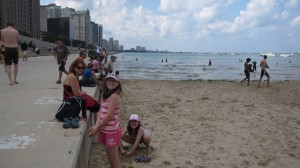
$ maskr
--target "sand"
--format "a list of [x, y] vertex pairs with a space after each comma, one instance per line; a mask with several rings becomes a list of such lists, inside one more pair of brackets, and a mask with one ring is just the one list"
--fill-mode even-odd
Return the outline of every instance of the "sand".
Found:
[[[127, 157], [120, 154], [122, 168], [246, 168], [257, 168], [261, 167], [270, 168], [300, 168], [300, 81], [291, 81], [271, 82], [270, 87], [266, 87], [266, 81], [261, 82], [261, 88], [257, 88], [257, 81], [250, 82], [250, 86], [242, 85], [237, 81], [162, 81], [140, 80], [127, 80], [122, 82], [123, 91], [121, 120], [125, 129], [128, 116], [133, 113], [139, 114], [146, 129], [150, 130], [152, 134], [152, 152], [147, 153], [143, 147], [136, 151], [133, 156]], [[90, 157], [89, 168], [103, 168], [110, 167], [107, 158], [105, 150], [94, 138]], [[143, 155], [152, 157], [152, 161], [148, 163], [135, 163], [134, 158]], [[124, 143], [125, 147], [129, 145]]]

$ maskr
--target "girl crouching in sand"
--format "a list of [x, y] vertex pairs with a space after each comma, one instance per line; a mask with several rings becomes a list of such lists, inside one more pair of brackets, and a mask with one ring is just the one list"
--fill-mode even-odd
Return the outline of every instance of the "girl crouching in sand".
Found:
[[97, 120], [95, 125], [88, 130], [89, 136], [94, 136], [97, 132], [99, 136], [98, 141], [101, 145], [102, 143], [106, 149], [111, 168], [120, 168], [120, 160], [118, 155], [118, 151], [121, 141], [122, 128], [121, 124], [119, 120], [120, 109], [121, 95], [122, 90], [121, 85], [119, 81], [118, 72], [113, 72], [108, 74], [105, 81], [104, 85], [103, 98], [101, 102], [101, 108], [97, 116]]
[[120, 147], [122, 155], [123, 154], [125, 154], [128, 156], [130, 156], [136, 149], [139, 145], [140, 143], [144, 143], [146, 145], [146, 149], [149, 153], [150, 149], [150, 147], [151, 135], [149, 131], [142, 127], [139, 117], [137, 114], [132, 114], [129, 119], [128, 122], [127, 128], [122, 134], [122, 140], [132, 145], [130, 149], [126, 151], [126, 149], [125, 151], [122, 144], [122, 142]]

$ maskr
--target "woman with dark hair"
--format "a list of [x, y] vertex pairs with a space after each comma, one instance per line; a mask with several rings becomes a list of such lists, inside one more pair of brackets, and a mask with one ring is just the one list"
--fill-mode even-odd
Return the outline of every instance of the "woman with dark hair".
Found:
[[68, 98], [72, 96], [76, 96], [80, 97], [88, 93], [84, 92], [83, 90], [82, 92], [79, 83], [79, 79], [78, 77], [82, 75], [85, 68], [83, 62], [79, 60], [75, 60], [71, 65], [69, 70], [69, 74], [68, 74], [63, 83], [64, 91], [63, 100], [67, 100]]
[[89, 95], [84, 91], [82, 91], [79, 82], [79, 76], [81, 76], [82, 75], [85, 68], [85, 65], [83, 61], [78, 59], [77, 59], [70, 65], [69, 72], [63, 83], [64, 90], [63, 93], [63, 100], [66, 101], [69, 97], [74, 96], [81, 97], [85, 102], [85, 109], [82, 109], [83, 114], [82, 114], [85, 119], [86, 117], [85, 110], [88, 109], [89, 110], [94, 113], [98, 112], [100, 108], [100, 105], [96, 99]]

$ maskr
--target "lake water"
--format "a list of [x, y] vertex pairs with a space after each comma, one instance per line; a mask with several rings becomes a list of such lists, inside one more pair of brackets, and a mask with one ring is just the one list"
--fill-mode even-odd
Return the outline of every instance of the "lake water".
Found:
[[[251, 80], [258, 80], [260, 75], [260, 69], [259, 65], [262, 58], [259, 54], [240, 53], [235, 55], [228, 53], [229, 54], [221, 53], [147, 53], [126, 52], [115, 55], [118, 57], [115, 63], [115, 70], [120, 70], [120, 79], [135, 79], [158, 80], [230, 80], [240, 80], [245, 77], [243, 64], [247, 58], [251, 58], [251, 61], [257, 61], [257, 72], [251, 73]], [[284, 57], [276, 56], [267, 58], [267, 62], [270, 68], [268, 70], [272, 80], [280, 81], [287, 80], [300, 80], [300, 54], [295, 54], [290, 57]], [[208, 67], [208, 63], [211, 58], [212, 65]], [[242, 58], [242, 62], [238, 61]]]

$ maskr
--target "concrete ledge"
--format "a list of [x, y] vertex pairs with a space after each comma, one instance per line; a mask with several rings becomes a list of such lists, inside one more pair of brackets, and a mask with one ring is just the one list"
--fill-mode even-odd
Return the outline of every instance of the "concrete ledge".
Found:
[[[1, 96], [0, 107], [0, 167], [7, 168], [61, 168], [71, 168], [78, 167], [87, 168], [92, 137], [90, 139], [86, 133], [88, 128], [94, 124], [93, 117], [89, 117], [89, 122], [80, 121], [80, 128], [76, 129], [65, 129], [61, 127], [63, 123], [58, 121], [54, 118], [58, 108], [61, 103], [63, 88], [62, 84], [56, 84], [58, 73], [58, 67], [52, 56], [46, 56], [42, 57], [36, 57], [32, 58], [27, 61], [19, 61], [19, 67], [18, 84], [11, 86], [10, 87], [6, 73], [0, 73], [0, 92]], [[90, 94], [96, 96], [97, 88], [82, 88]], [[67, 68], [78, 55], [71, 55], [67, 61]], [[66, 77], [63, 74], [63, 79]]]
[[[76, 160], [75, 161], [73, 166], [71, 167], [78, 168], [87, 168], [89, 159], [91, 145], [92, 139], [93, 138], [89, 137], [87, 132], [89, 128], [93, 126], [95, 122], [94, 119], [94, 115], [91, 113], [90, 112], [88, 120], [86, 124], [83, 129], [83, 134], [80, 140], [80, 143], [78, 147], [78, 153], [75, 157]], [[97, 87], [90, 88], [84, 87], [81, 88], [86, 91], [89, 95], [94, 95], [94, 96], [96, 99], [98, 95], [97, 90], [99, 89], [96, 89]], [[83, 122], [82, 120], [81, 122]]]

